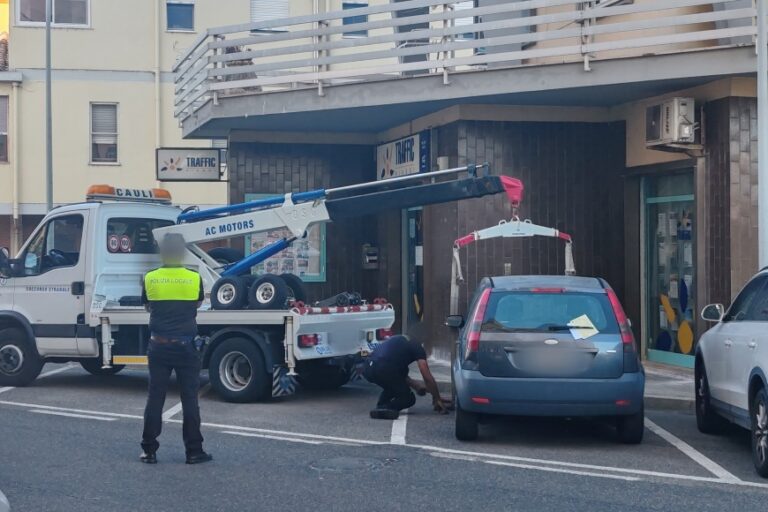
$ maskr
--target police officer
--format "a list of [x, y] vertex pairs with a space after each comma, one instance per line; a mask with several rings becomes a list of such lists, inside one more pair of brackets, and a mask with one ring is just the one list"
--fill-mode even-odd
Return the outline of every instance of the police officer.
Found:
[[[398, 335], [390, 337], [375, 349], [369, 358], [364, 369], [364, 375], [366, 379], [382, 388], [376, 408], [369, 413], [372, 419], [397, 419], [401, 410], [407, 409], [415, 404], [416, 398], [411, 389], [423, 396], [427, 391], [433, 396], [433, 405], [436, 412], [446, 413], [450, 407], [449, 401], [441, 397], [435, 380], [430, 371], [422, 343], [425, 339], [426, 332], [423, 324], [417, 324], [408, 331], [408, 336]], [[409, 376], [409, 365], [416, 360], [425, 383], [413, 380]]]
[[150, 314], [150, 328], [151, 338], [148, 351], [149, 375], [149, 391], [145, 411], [141, 461], [150, 464], [157, 463], [156, 453], [160, 444], [156, 441], [162, 430], [162, 413], [171, 374], [174, 370], [179, 384], [183, 413], [183, 436], [186, 452], [186, 464], [196, 464], [211, 461], [212, 456], [203, 451], [203, 439], [200, 429], [201, 422], [198, 403], [199, 375], [202, 363], [193, 341], [197, 335], [196, 313], [204, 297], [202, 281], [198, 273], [181, 266], [186, 250], [184, 238], [178, 234], [166, 234], [159, 245], [163, 266], [145, 275], [142, 299]]

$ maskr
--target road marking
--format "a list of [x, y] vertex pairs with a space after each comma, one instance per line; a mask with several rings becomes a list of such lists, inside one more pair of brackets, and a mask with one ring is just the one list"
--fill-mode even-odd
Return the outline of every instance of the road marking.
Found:
[[684, 454], [713, 474], [723, 480], [738, 482], [740, 479], [715, 462], [696, 450], [691, 446], [658, 425], [646, 417], [645, 424], [648, 429], [672, 445]]
[[[74, 367], [76, 365], [68, 364], [64, 366], [41, 374], [36, 378], [43, 378], [63, 372], [68, 370]], [[17, 388], [13, 386], [4, 387], [0, 388], [0, 394], [16, 389]]]
[[[182, 402], [179, 402], [173, 406], [163, 413], [162, 418], [165, 423], [171, 419], [182, 410]], [[198, 398], [199, 398], [206, 394], [210, 389], [210, 382], [201, 388], [198, 393]]]
[[265, 434], [243, 432], [227, 431], [222, 431], [221, 433], [234, 435], [246, 437], [254, 437], [267, 439], [278, 440], [315, 445], [320, 445], [325, 443], [322, 441], [304, 439], [287, 437]]
[[94, 416], [89, 415], [47, 410], [33, 409], [29, 411], [34, 413], [67, 417], [73, 418], [88, 419], [102, 421], [115, 421], [119, 418], [114, 417]]
[[39, 404], [34, 404], [18, 402], [4, 401], [0, 401], [0, 405], [6, 405], [23, 407], [27, 408], [40, 409], [52, 411], [58, 411], [76, 413], [113, 417], [117, 418], [136, 419], [143, 419], [143, 416], [126, 414], [105, 412], [61, 407], [50, 406]]
[[621, 480], [626, 481], [641, 481], [642, 479], [637, 477], [616, 475], [607, 474], [592, 472], [559, 468], [547, 467], [497, 461], [484, 461], [485, 464], [518, 468], [524, 469], [569, 474], [582, 476], [586, 476]]
[[406, 435], [408, 415], [408, 410], [401, 411], [399, 417], [393, 421], [391, 429], [390, 443], [396, 445], [406, 445]]

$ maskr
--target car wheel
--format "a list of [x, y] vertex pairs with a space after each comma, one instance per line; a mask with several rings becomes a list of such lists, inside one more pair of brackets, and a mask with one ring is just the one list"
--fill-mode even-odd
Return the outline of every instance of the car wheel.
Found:
[[292, 300], [298, 302], [302, 302], [306, 303], [308, 297], [304, 283], [301, 278], [293, 274], [288, 273], [284, 273], [279, 276], [286, 284], [289, 289], [289, 295], [288, 300]]
[[81, 360], [80, 363], [83, 369], [89, 373], [96, 376], [106, 376], [115, 375], [124, 369], [125, 365], [113, 365], [109, 368], [103, 368], [102, 361], [99, 357], [99, 359], [89, 359]]
[[751, 410], [752, 426], [751, 430], [752, 434], [752, 452], [754, 465], [758, 474], [763, 477], [768, 477], [768, 395], [762, 387], [756, 394], [753, 400]]
[[636, 414], [625, 416], [621, 416], [617, 418], [617, 431], [620, 442], [627, 444], [638, 444], [642, 442], [644, 433], [644, 407]]
[[233, 338], [224, 341], [213, 350], [209, 365], [209, 380], [214, 391], [227, 402], [244, 403], [265, 399], [270, 393], [271, 376], [266, 373], [264, 359], [260, 349], [254, 342], [243, 338]]
[[216, 310], [234, 310], [241, 309], [246, 299], [248, 291], [242, 278], [237, 275], [232, 277], [223, 277], [216, 281], [211, 291], [210, 299], [212, 308]]
[[248, 301], [251, 308], [259, 310], [275, 310], [284, 309], [290, 293], [289, 288], [283, 279], [278, 276], [270, 275], [264, 275], [253, 283], [248, 292]]
[[21, 329], [15, 328], [0, 329], [0, 386], [22, 387], [32, 383], [40, 373], [44, 363], [33, 348], [32, 343]]
[[695, 367], [695, 401], [697, 426], [700, 432], [707, 434], [721, 434], [726, 424], [726, 420], [717, 414], [711, 404], [711, 398], [709, 390], [707, 374], [703, 363], [697, 363]]
[[478, 415], [467, 411], [463, 410], [457, 400], [455, 419], [455, 437], [461, 441], [472, 441], [477, 439], [479, 434]]
[[209, 256], [223, 266], [238, 262], [244, 258], [243, 252], [235, 249], [224, 247], [216, 247], [207, 252]]

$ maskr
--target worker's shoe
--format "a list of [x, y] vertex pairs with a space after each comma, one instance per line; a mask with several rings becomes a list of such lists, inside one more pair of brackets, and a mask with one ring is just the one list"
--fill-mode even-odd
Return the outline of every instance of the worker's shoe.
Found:
[[147, 453], [145, 452], [141, 454], [140, 459], [141, 462], [147, 464], [156, 464], [157, 462], [157, 458], [155, 453]]
[[212, 455], [204, 452], [200, 452], [202, 453], [191, 455], [186, 456], [186, 464], [199, 464], [209, 462], [213, 460]]
[[399, 415], [399, 411], [390, 409], [375, 409], [370, 411], [370, 417], [373, 419], [382, 419], [393, 420], [398, 419]]

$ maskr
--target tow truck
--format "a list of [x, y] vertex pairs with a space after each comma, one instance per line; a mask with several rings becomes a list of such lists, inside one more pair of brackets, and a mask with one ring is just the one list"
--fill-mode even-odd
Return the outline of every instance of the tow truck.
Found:
[[[146, 364], [148, 314], [140, 303], [142, 275], [160, 265], [155, 242], [169, 232], [183, 235], [188, 247], [184, 265], [200, 272], [207, 297], [198, 313], [199, 332], [204, 342], [201, 366], [208, 369], [212, 389], [225, 401], [246, 402], [293, 393], [297, 383], [328, 388], [344, 385], [354, 373], [354, 363], [389, 335], [395, 318], [392, 306], [382, 299], [369, 302], [342, 292], [336, 301], [306, 304], [301, 280], [291, 274], [253, 276], [250, 269], [305, 237], [313, 225], [382, 212], [504, 193], [515, 204], [519, 203], [522, 184], [514, 178], [490, 174], [489, 165], [475, 165], [329, 189], [300, 192], [205, 210], [172, 206], [170, 194], [164, 189], [136, 190], [97, 184], [89, 188], [85, 202], [58, 207], [47, 214], [13, 260], [0, 250], [0, 386], [24, 386], [35, 380], [45, 362], [77, 361], [91, 374], [112, 375], [133, 364]], [[221, 249], [204, 252], [200, 244], [276, 230], [287, 230], [292, 234], [244, 258], [226, 258]]]

